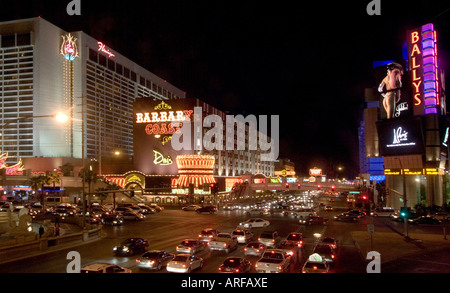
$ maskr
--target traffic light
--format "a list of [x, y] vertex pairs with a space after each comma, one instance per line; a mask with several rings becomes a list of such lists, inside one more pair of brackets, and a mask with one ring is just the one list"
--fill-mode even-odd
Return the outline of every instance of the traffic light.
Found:
[[367, 195], [362, 195], [361, 199], [364, 201], [366, 201], [368, 199]]
[[401, 207], [400, 210], [400, 217], [403, 218], [410, 218], [410, 208], [406, 207]]
[[286, 183], [285, 185], [286, 189], [289, 189], [289, 183]]
[[215, 195], [218, 194], [219, 191], [218, 184], [216, 183], [212, 184], [210, 184], [211, 190], [211, 194]]
[[335, 186], [333, 184], [331, 187], [332, 192], [333, 191], [335, 190]]
[[301, 184], [299, 184], [301, 183], [297, 184], [298, 189], [301, 189]]
[[319, 185], [321, 184], [317, 185], [317, 189], [320, 190], [321, 189], [321, 185]]

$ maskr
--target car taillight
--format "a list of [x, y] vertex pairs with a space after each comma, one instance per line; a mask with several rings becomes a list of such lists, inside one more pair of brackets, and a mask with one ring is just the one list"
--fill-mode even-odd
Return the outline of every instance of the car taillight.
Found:
[[255, 251], [258, 253], [261, 251], [258, 249]]
[[282, 271], [282, 267], [280, 266], [278, 266], [278, 270], [281, 271]]
[[184, 264], [181, 266], [184, 268], [187, 266]]
[[332, 254], [331, 257], [333, 260], [335, 257], [335, 255]]
[[247, 248], [244, 248], [245, 253], [247, 250]]
[[200, 234], [197, 236], [200, 238], [203, 236]]
[[239, 269], [236, 269], [236, 273], [239, 273]]
[[225, 247], [228, 245], [225, 243], [222, 245]]
[[258, 268], [258, 264], [256, 262], [255, 267], [256, 268]]
[[136, 259], [136, 262], [140, 263], [140, 259]]
[[313, 266], [313, 269], [316, 270], [319, 268], [317, 266]]

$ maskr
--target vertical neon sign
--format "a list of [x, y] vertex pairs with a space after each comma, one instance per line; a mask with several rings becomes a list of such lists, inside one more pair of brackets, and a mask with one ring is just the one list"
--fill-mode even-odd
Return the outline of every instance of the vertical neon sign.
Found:
[[419, 28], [408, 33], [408, 38], [409, 67], [411, 74], [411, 80], [413, 87], [414, 115], [418, 115], [418, 116], [438, 113], [438, 106], [440, 105], [439, 96], [439, 74], [437, 66], [437, 39], [433, 24], [427, 24]]
[[437, 114], [438, 96], [437, 66], [436, 44], [435, 35], [436, 37], [433, 24], [427, 24], [422, 27], [422, 39], [423, 61], [423, 75], [424, 103], [424, 107], [425, 115], [430, 114]]

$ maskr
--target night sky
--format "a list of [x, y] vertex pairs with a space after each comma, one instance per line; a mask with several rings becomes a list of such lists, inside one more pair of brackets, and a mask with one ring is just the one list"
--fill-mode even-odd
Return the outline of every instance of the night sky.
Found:
[[33, 1], [3, 2], [0, 12], [1, 21], [40, 16], [69, 32], [81, 30], [186, 92], [188, 97], [197, 98], [231, 114], [280, 115], [280, 157], [294, 160], [298, 174], [306, 173], [310, 167], [324, 168], [329, 175], [339, 166], [343, 166], [347, 176], [355, 176], [359, 168], [357, 129], [361, 115], [365, 88], [376, 86], [372, 64], [373, 60], [393, 60], [402, 58], [402, 46], [406, 38], [406, 31], [430, 22], [434, 22], [439, 34], [440, 53], [449, 76], [448, 56], [450, 52], [450, 1], [405, 1], [381, 0], [382, 16], [370, 16], [365, 12], [370, 0], [348, 1], [299, 1], [170, 1], [131, 1], [82, 0], [81, 16], [68, 16], [65, 9], [70, 0], [46, 1]]

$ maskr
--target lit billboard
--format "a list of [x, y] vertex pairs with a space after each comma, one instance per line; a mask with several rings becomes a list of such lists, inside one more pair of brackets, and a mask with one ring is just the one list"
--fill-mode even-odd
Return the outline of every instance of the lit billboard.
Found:
[[174, 150], [171, 144], [172, 135], [179, 132], [185, 122], [190, 121], [195, 104], [189, 99], [165, 101], [155, 101], [151, 98], [139, 98], [134, 104], [134, 124], [133, 128], [134, 160], [134, 165], [137, 170], [150, 175], [178, 175], [178, 169], [176, 159], [178, 155], [188, 154], [192, 154], [192, 151], [178, 151]]
[[413, 116], [413, 108], [410, 89], [411, 85], [409, 75], [411, 74], [406, 69], [406, 61], [400, 60], [401, 61], [390, 62], [387, 64], [375, 68], [375, 76], [378, 87], [378, 91], [380, 95], [380, 119], [383, 120], [397, 118], [403, 118]]
[[425, 152], [422, 122], [419, 116], [407, 119], [385, 121], [376, 123], [379, 137], [380, 151], [382, 156], [410, 155], [413, 154], [424, 154]]

